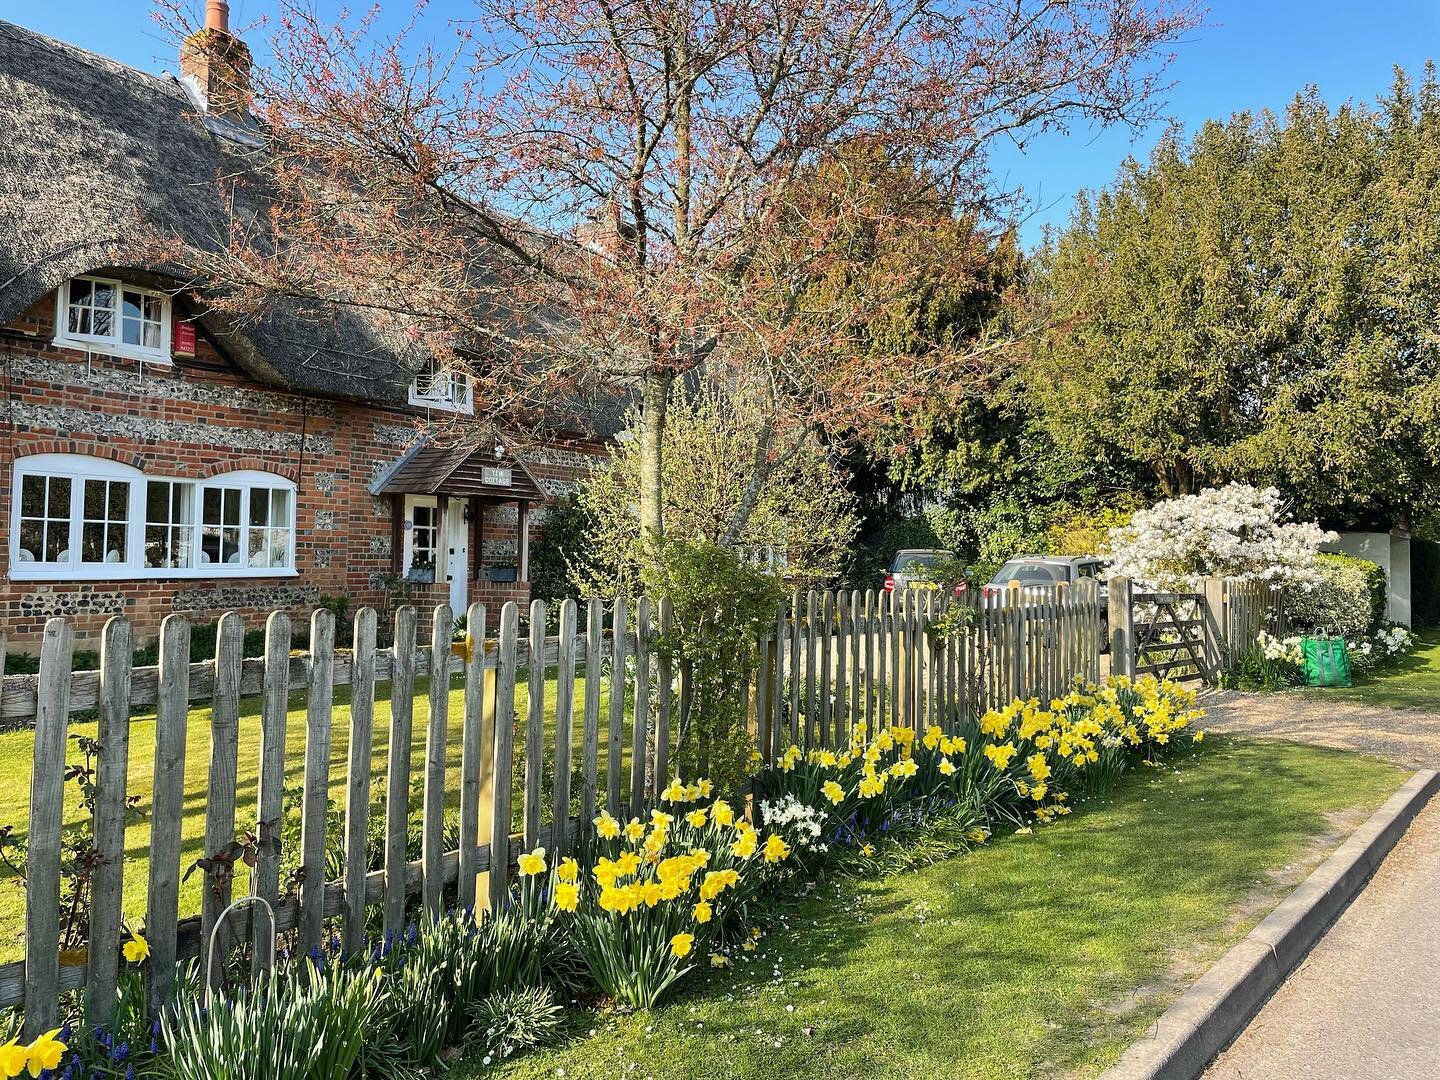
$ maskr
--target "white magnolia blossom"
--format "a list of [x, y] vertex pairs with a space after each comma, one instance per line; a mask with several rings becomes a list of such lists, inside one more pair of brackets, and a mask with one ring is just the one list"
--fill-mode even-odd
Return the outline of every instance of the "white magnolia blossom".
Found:
[[1128, 525], [1110, 530], [1110, 573], [1131, 578], [1144, 588], [1166, 591], [1197, 591], [1204, 577], [1217, 576], [1267, 583], [1276, 588], [1286, 586], [1313, 587], [1319, 580], [1315, 556], [1321, 544], [1339, 538], [1314, 523], [1286, 522], [1280, 494], [1276, 489], [1235, 483], [1158, 503], [1150, 509], [1136, 512]]

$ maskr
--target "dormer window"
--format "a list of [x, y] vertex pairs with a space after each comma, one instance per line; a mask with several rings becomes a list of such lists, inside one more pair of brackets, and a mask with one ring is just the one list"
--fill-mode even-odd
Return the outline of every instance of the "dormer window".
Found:
[[70, 279], [59, 291], [55, 342], [60, 345], [99, 351], [134, 359], [170, 362], [170, 300], [165, 294], [128, 285], [117, 280], [87, 276]]
[[433, 365], [418, 373], [410, 388], [409, 399], [411, 404], [425, 407], [465, 413], [473, 412], [473, 387], [468, 376], [460, 372], [441, 369]]

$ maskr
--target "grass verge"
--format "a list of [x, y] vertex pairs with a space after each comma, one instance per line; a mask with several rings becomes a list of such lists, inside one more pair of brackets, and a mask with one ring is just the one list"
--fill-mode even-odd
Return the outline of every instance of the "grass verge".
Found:
[[1440, 631], [1433, 629], [1419, 633], [1416, 650], [1393, 660], [1375, 674], [1355, 676], [1353, 687], [1305, 691], [1306, 695], [1319, 699], [1392, 708], [1407, 708], [1430, 712], [1440, 712]]
[[[1138, 769], [1113, 794], [1034, 834], [1004, 836], [965, 856], [885, 880], [831, 883], [781, 906], [757, 952], [740, 956], [733, 970], [708, 972], [663, 1009], [633, 1015], [576, 1012], [566, 1043], [499, 1068], [504, 1077], [651, 1077], [657, 1080], [925, 1077], [1005, 1078], [1092, 1075], [1114, 1061], [1196, 974], [1240, 937], [1353, 826], [1394, 791], [1406, 773], [1368, 758], [1315, 747], [1214, 738], [1161, 770]], [[497, 1068], [471, 1062], [451, 1072], [455, 1080], [497, 1075]]]

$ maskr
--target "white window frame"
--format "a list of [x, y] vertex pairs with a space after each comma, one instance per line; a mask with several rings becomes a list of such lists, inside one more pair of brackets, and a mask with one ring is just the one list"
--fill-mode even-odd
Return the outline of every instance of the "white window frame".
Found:
[[[17, 458], [12, 471], [9, 559], [11, 580], [128, 580], [296, 577], [297, 487], [284, 477], [256, 470], [237, 470], [200, 481], [161, 475], [149, 475], [136, 468], [102, 458], [65, 454], [44, 454]], [[67, 478], [71, 481], [68, 558], [62, 562], [20, 561], [20, 524], [24, 478], [32, 476]], [[190, 529], [190, 550], [194, 565], [182, 567], [146, 567], [145, 562], [148, 482], [183, 484], [191, 488], [192, 521], [183, 526]], [[126, 530], [126, 558], [120, 562], [82, 563], [80, 559], [83, 522], [83, 496], [85, 480], [125, 481], [130, 484]], [[239, 538], [241, 558], [235, 563], [201, 563], [205, 491], [222, 488], [241, 488]], [[250, 529], [262, 528], [289, 533], [284, 566], [248, 566]], [[250, 500], [254, 491], [287, 492], [288, 519], [280, 524], [250, 526]]]
[[[57, 306], [53, 344], [63, 347], [99, 352], [114, 356], [153, 362], [172, 363], [172, 299], [164, 292], [132, 285], [117, 279], [91, 275], [79, 275], [62, 284], [57, 290]], [[114, 312], [113, 332], [109, 335], [71, 333], [69, 329], [69, 311], [72, 282], [81, 280], [106, 285], [116, 289], [117, 302]], [[123, 294], [128, 291], [159, 300], [161, 305], [161, 340], [158, 349], [123, 342]]]
[[407, 576], [412, 568], [415, 555], [415, 530], [414, 523], [416, 506], [430, 507], [434, 512], [434, 531], [435, 535], [434, 558], [435, 571], [437, 580], [443, 580], [441, 566], [442, 554], [446, 540], [441, 532], [442, 522], [438, 496], [408, 495], [404, 499], [403, 508], [404, 520], [402, 549], [401, 576]]
[[[462, 372], [432, 368], [416, 374], [410, 385], [408, 401], [411, 405], [473, 415], [474, 384], [469, 375]], [[463, 387], [463, 392], [457, 397], [453, 390], [457, 385]]]

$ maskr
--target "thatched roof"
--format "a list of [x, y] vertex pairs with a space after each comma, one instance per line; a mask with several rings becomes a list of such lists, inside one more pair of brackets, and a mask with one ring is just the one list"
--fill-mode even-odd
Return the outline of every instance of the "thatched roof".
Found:
[[[0, 24], [0, 324], [73, 275], [117, 268], [140, 278], [168, 268], [141, 265], [138, 245], [124, 241], [144, 224], [203, 248], [221, 245], [229, 234], [232, 214], [222, 195], [221, 178], [235, 178], [236, 216], [247, 218], [264, 214], [261, 130], [206, 116], [176, 76], [144, 73], [8, 22]], [[381, 403], [405, 403], [413, 374], [426, 359], [403, 340], [382, 335], [353, 309], [323, 310], [273, 302], [260, 317], [236, 322], [212, 314], [201, 318], [206, 331], [251, 377], [271, 385]], [[606, 435], [622, 427], [619, 401], [575, 402], [556, 426]]]

